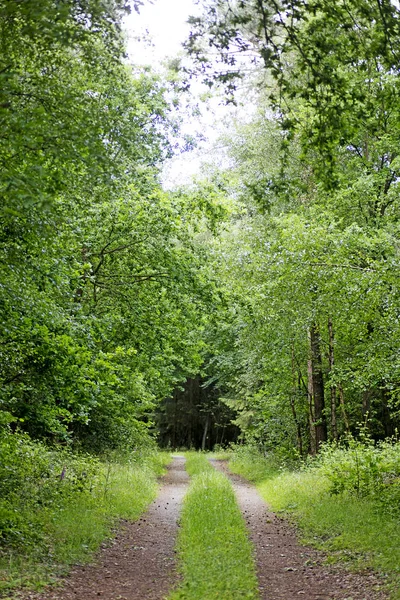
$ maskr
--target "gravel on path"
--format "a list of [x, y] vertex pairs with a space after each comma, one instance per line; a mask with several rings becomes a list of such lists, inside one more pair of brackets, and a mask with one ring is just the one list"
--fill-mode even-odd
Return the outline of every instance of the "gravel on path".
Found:
[[175, 456], [165, 476], [161, 480], [162, 486], [157, 498], [150, 506], [147, 512], [134, 523], [125, 521], [113, 541], [100, 551], [94, 564], [74, 567], [67, 578], [63, 581], [61, 587], [48, 588], [40, 593], [30, 593], [20, 596], [24, 600], [163, 600], [176, 583], [178, 578], [175, 561], [175, 546], [181, 505], [188, 483], [189, 478], [185, 470], [185, 458]]
[[213, 466], [227, 475], [232, 482], [240, 508], [247, 524], [250, 538], [254, 545], [257, 574], [259, 582], [260, 596], [262, 600], [295, 600], [303, 598], [307, 600], [383, 600], [388, 597], [376, 575], [370, 572], [362, 573], [349, 573], [342, 566], [324, 565], [324, 555], [312, 548], [301, 545], [298, 541], [294, 527], [270, 511], [254, 486], [239, 476], [231, 474], [225, 461], [210, 459]]

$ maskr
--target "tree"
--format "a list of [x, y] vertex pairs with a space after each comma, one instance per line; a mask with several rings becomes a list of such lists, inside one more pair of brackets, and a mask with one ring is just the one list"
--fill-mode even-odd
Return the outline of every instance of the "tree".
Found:
[[3, 141], [0, 149], [2, 204], [0, 223], [1, 259], [0, 311], [4, 325], [1, 336], [0, 400], [2, 409], [14, 415], [15, 423], [35, 437], [66, 442], [74, 441], [91, 449], [141, 444], [146, 439], [154, 404], [172, 392], [173, 387], [201, 366], [203, 345], [202, 330], [214, 287], [205, 262], [205, 253], [195, 239], [219, 218], [211, 200], [203, 199], [203, 207], [187, 197], [163, 193], [159, 181], [160, 162], [170, 153], [170, 134], [174, 128], [166, 95], [168, 83], [148, 71], [127, 66], [119, 27], [123, 2], [41, 2], [0, 3], [3, 46], [1, 70], [4, 82], [0, 106]]
[[[396, 51], [400, 11], [394, 3], [357, 0], [346, 2], [276, 2], [272, 0], [229, 3], [217, 0], [204, 3], [204, 16], [192, 20], [192, 31], [187, 46], [209, 84], [221, 82], [228, 87], [228, 101], [246, 73], [241, 55], [259, 65], [257, 85], [262, 89], [258, 115], [245, 126], [239, 125], [228, 145], [237, 176], [233, 193], [245, 203], [249, 215], [241, 224], [233, 254], [242, 260], [232, 260], [230, 282], [248, 302], [240, 302], [238, 322], [253, 323], [236, 336], [237, 357], [247, 368], [239, 397], [238, 376], [232, 382], [244, 411], [261, 404], [250, 399], [264, 397], [264, 406], [282, 398], [277, 414], [287, 413], [287, 397], [291, 397], [292, 418], [298, 446], [302, 442], [305, 410], [309, 412], [309, 444], [313, 451], [326, 436], [326, 420], [333, 438], [366, 419], [375, 436], [391, 435], [396, 419], [397, 370], [389, 357], [397, 352], [396, 314], [397, 306], [398, 186], [397, 155], [399, 123], [397, 101], [398, 73]], [[282, 429], [270, 411], [261, 418], [255, 430], [265, 430], [264, 416]], [[236, 283], [245, 272], [245, 289]], [[331, 399], [329, 411], [324, 404], [328, 391]], [[272, 378], [278, 354], [282, 362]], [[339, 391], [340, 412], [335, 411]]]

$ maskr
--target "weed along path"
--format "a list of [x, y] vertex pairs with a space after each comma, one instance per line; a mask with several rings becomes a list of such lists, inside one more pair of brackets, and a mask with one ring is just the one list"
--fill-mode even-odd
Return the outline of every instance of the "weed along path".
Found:
[[161, 600], [165, 598], [176, 583], [175, 554], [174, 550], [182, 501], [185, 494], [189, 478], [185, 470], [185, 458], [176, 456], [169, 466], [166, 474], [162, 479], [162, 486], [158, 496], [138, 521], [131, 523], [127, 522], [111, 543], [106, 545], [98, 555], [95, 564], [75, 567], [62, 586], [38, 594], [34, 593], [23, 597], [38, 600]]
[[254, 545], [257, 573], [261, 600], [294, 600], [300, 598], [308, 600], [383, 600], [388, 597], [382, 589], [376, 577], [372, 573], [360, 574], [347, 572], [342, 567], [322, 566], [323, 557], [319, 552], [311, 548], [303, 546], [298, 543], [294, 529], [283, 519], [269, 512], [264, 502], [253, 485], [236, 475], [231, 474], [224, 461], [209, 459], [212, 465], [229, 477], [234, 489], [238, 503], [246, 522], [250, 539]]

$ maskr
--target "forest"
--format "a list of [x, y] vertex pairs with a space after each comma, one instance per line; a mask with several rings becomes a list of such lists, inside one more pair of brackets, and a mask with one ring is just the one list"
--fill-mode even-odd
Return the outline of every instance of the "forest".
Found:
[[[398, 519], [400, 499], [400, 167], [400, 6], [392, 0], [201, 0], [201, 15], [190, 17], [190, 33], [180, 57], [166, 63], [162, 70], [134, 63], [128, 55], [123, 20], [129, 12], [139, 15], [143, 4], [140, 0], [0, 0], [0, 196], [0, 573], [0, 591], [48, 580], [47, 569], [74, 561], [74, 548], [66, 550], [59, 513], [73, 511], [78, 496], [102, 523], [95, 534], [82, 531], [75, 560], [98, 547], [115, 518], [137, 518], [156, 493], [156, 478], [168, 461], [158, 450], [227, 450], [235, 455], [237, 472], [258, 482], [266, 461], [276, 469], [298, 470], [312, 463], [323, 470], [335, 495], [349, 492], [378, 502], [383, 519]], [[173, 157], [189, 153], [196, 142], [184, 136], [183, 113], [193, 86], [198, 84], [232, 109], [232, 116], [190, 183], [166, 187], [163, 181], [163, 166]], [[121, 492], [123, 467], [131, 470], [146, 494], [136, 501], [130, 495], [121, 511], [114, 505]], [[42, 566], [21, 579], [20, 568], [28, 556]]]

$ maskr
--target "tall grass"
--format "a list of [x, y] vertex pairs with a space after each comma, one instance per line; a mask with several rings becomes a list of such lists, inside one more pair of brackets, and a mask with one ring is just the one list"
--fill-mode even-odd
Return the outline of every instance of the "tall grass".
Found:
[[[112, 460], [102, 461], [86, 455], [77, 455], [64, 451], [57, 452], [22, 436], [11, 440], [16, 447], [3, 446], [2, 477], [0, 483], [4, 495], [0, 503], [0, 592], [23, 586], [38, 588], [52, 581], [53, 577], [65, 572], [71, 564], [87, 561], [105, 539], [110, 536], [113, 527], [118, 519], [136, 519], [157, 494], [157, 477], [170, 459], [168, 455], [150, 452], [139, 457], [131, 454], [119, 459], [113, 455]], [[21, 461], [13, 466], [11, 460], [17, 453]]]
[[205, 454], [193, 452], [187, 452], [185, 456], [186, 456], [186, 460], [185, 467], [188, 474], [192, 477], [196, 475], [202, 474], [206, 472], [214, 472], [215, 470], [207, 458]]
[[180, 561], [183, 581], [179, 589], [170, 596], [170, 600], [234, 600], [258, 598], [257, 582], [252, 555], [252, 547], [247, 537], [245, 525], [235, 499], [231, 484], [224, 475], [214, 470], [204, 455], [189, 453], [187, 460], [187, 470], [192, 476], [192, 481], [184, 503], [181, 521], [181, 529], [178, 542], [178, 553]]
[[257, 483], [275, 475], [279, 470], [281, 466], [274, 455], [270, 454], [263, 455], [257, 448], [250, 446], [236, 446], [229, 456], [229, 466], [231, 471], [236, 474], [240, 475], [253, 482]]
[[387, 444], [372, 447], [357, 443], [347, 448], [327, 447], [318, 459], [297, 471], [278, 470], [276, 463], [252, 449], [242, 450], [231, 458], [230, 466], [233, 471], [257, 483], [262, 496], [274, 511], [282, 511], [298, 524], [303, 541], [327, 552], [329, 561], [339, 561], [347, 563], [350, 567], [359, 569], [372, 568], [391, 581], [392, 598], [400, 599], [400, 524], [396, 482], [396, 467], [399, 463], [399, 445]]

